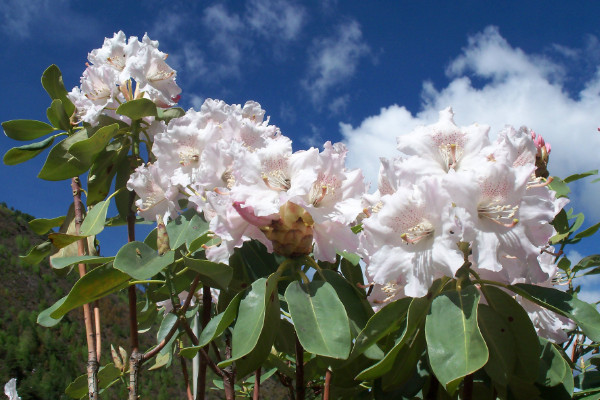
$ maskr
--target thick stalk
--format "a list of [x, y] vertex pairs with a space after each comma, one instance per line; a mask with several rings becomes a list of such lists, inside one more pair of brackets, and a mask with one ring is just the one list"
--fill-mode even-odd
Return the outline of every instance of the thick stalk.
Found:
[[[96, 350], [95, 336], [93, 328], [93, 319], [89, 304], [85, 304], [83, 307], [88, 353], [87, 371], [88, 379], [88, 391], [89, 399], [98, 400], [98, 368], [99, 368]], [[79, 177], [74, 177], [71, 181], [71, 186], [74, 200], [75, 220], [75, 235], [79, 234], [81, 224], [83, 220], [83, 204], [81, 200], [81, 189]], [[77, 242], [78, 252], [79, 256], [85, 255], [85, 243], [86, 239], [82, 239]], [[86, 268], [85, 264], [78, 264], [80, 278], [86, 274]]]
[[303, 400], [305, 397], [304, 372], [303, 366], [304, 368], [303, 354], [304, 350], [298, 338], [296, 334], [295, 342], [296, 364], [296, 400]]
[[[129, 400], [138, 400], [138, 387], [142, 361], [143, 361], [143, 355], [139, 350], [139, 344], [137, 324], [137, 311], [136, 307], [137, 301], [136, 286], [131, 284], [128, 288], [130, 331], [130, 343], [131, 347], [130, 366]], [[133, 210], [133, 205], [135, 197], [135, 193], [131, 191], [129, 202], [129, 213], [127, 217], [128, 242], [135, 241], [135, 214]]]
[[186, 392], [188, 400], [194, 400], [193, 397], [190, 386], [189, 381], [189, 376], [186, 363], [184, 358], [180, 355], [179, 357], [181, 364], [182, 372], [186, 386]]
[[323, 393], [323, 400], [329, 400], [330, 396], [330, 390], [331, 380], [332, 374], [330, 369], [327, 369], [326, 372], [325, 377], [325, 381]]
[[[210, 321], [211, 313], [212, 301], [212, 297], [210, 287], [205, 284], [202, 289], [202, 329], [204, 329]], [[200, 360], [198, 376], [197, 383], [197, 396], [199, 400], [204, 400], [206, 388], [206, 383], [207, 361], [202, 356]], [[209, 353], [209, 345], [203, 347], [207, 354]]]
[[94, 303], [94, 314], [95, 330], [96, 352], [96, 358], [99, 364], [101, 359], [101, 324], [99, 303], [97, 299]]
[[261, 372], [261, 368], [258, 368], [255, 372], [255, 382], [253, 392], [253, 400], [259, 400], [260, 396], [260, 390]]
[[[235, 373], [232, 364], [225, 369], [223, 378], [226, 400], [235, 400], [235, 390], [234, 386], [235, 380]], [[226, 359], [230, 359], [232, 350], [231, 343], [231, 336], [228, 334], [226, 334]]]

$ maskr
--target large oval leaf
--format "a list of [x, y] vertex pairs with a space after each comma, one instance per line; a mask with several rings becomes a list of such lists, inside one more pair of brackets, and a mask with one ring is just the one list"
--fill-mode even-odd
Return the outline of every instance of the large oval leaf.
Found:
[[107, 295], [120, 290], [128, 286], [129, 276], [114, 268], [111, 262], [105, 265], [98, 267], [89, 272], [76, 282], [64, 301], [57, 309], [50, 313], [50, 317], [57, 319], [61, 317], [71, 310], [106, 296]]
[[410, 305], [413, 299], [407, 297], [388, 304], [371, 317], [364, 328], [357, 337], [352, 350], [351, 357], [361, 354], [365, 350], [392, 332], [399, 330], [404, 321]]
[[101, 232], [104, 228], [108, 209], [110, 201], [101, 201], [94, 206], [88, 213], [81, 225], [80, 230], [80, 236], [91, 236], [96, 235]]
[[468, 286], [460, 291], [455, 290], [443, 292], [433, 300], [430, 313], [426, 318], [425, 329], [429, 359], [433, 372], [449, 393], [453, 393], [458, 386], [461, 378], [476, 371], [485, 365], [488, 360], [488, 350], [484, 339], [479, 329], [477, 321], [477, 306], [480, 295], [475, 286]]
[[[356, 380], [370, 380], [382, 376], [391, 370], [397, 357], [402, 349], [406, 346], [411, 346], [414, 342], [412, 339], [421, 333], [423, 329], [423, 324], [432, 301], [426, 297], [410, 299], [410, 305], [407, 312], [406, 327], [402, 335], [397, 340], [391, 350], [387, 352], [383, 359], [366, 369], [356, 376]], [[399, 319], [404, 316], [400, 315]]]
[[503, 317], [495, 312], [491, 307], [481, 304], [478, 306], [478, 321], [481, 332], [484, 338], [489, 351], [489, 359], [484, 368], [490, 377], [496, 382], [504, 386], [507, 386], [514, 372], [517, 360], [515, 341], [514, 337]]
[[54, 127], [44, 122], [33, 120], [12, 120], [1, 123], [5, 134], [5, 135], [13, 139], [22, 141], [33, 140], [53, 132], [57, 130]]
[[114, 267], [119, 270], [127, 274], [135, 279], [142, 280], [148, 279], [152, 277], [174, 262], [174, 251], [169, 251], [160, 257], [154, 249], [141, 242], [136, 241], [125, 244], [118, 252], [114, 261]]
[[276, 300], [278, 305], [277, 289], [278, 273], [270, 274], [269, 279], [261, 278], [254, 282], [244, 298], [241, 300], [238, 312], [238, 317], [236, 321], [232, 336], [232, 355], [231, 359], [225, 361], [227, 363], [245, 356], [255, 349], [259, 341], [264, 327], [267, 310]]
[[68, 150], [73, 156], [85, 163], [91, 165], [101, 151], [105, 149], [110, 140], [118, 133], [118, 124], [114, 124], [102, 127], [94, 132], [92, 136], [86, 139], [73, 144]]
[[594, 306], [580, 300], [565, 292], [552, 288], [520, 283], [521, 284], [511, 285], [510, 289], [528, 299], [546, 308], [559, 313], [571, 319], [577, 323], [588, 337], [594, 341], [600, 341], [600, 315]]
[[348, 357], [350, 351], [351, 337], [348, 317], [346, 311], [335, 290], [328, 282], [314, 281], [304, 285], [297, 280], [288, 285], [285, 296], [294, 325], [300, 342], [306, 351], [315, 354], [338, 359], [344, 359]]
[[4, 164], [9, 165], [16, 165], [23, 162], [33, 158], [39, 154], [44, 150], [49, 147], [53, 144], [54, 140], [58, 135], [50, 136], [42, 141], [26, 145], [13, 148], [6, 152], [3, 158]]
[[122, 115], [129, 117], [133, 120], [137, 120], [147, 116], [151, 116], [158, 117], [157, 111], [156, 104], [150, 100], [145, 98], [140, 99], [132, 100], [122, 104], [117, 108], [116, 113]]
[[30, 228], [36, 233], [40, 235], [43, 235], [49, 232], [52, 228], [61, 226], [64, 221], [66, 217], [64, 216], [54, 218], [50, 219], [45, 219], [41, 218], [32, 220], [28, 223]]
[[515, 374], [519, 379], [531, 382], [536, 380], [540, 356], [540, 348], [537, 334], [527, 313], [517, 301], [511, 296], [499, 288], [487, 285], [482, 289], [490, 307], [499, 315], [507, 325], [513, 337], [516, 350], [517, 360], [517, 364], [515, 370]]
[[188, 249], [194, 240], [208, 232], [208, 223], [201, 218], [194, 209], [192, 209], [180, 215], [175, 219], [169, 222], [166, 227], [169, 237], [170, 245], [172, 249], [177, 249], [184, 244], [187, 244]]
[[86, 129], [83, 129], [68, 137], [57, 144], [51, 149], [42, 168], [39, 173], [38, 177], [45, 180], [54, 181], [62, 180], [78, 176], [85, 172], [91, 164], [83, 162], [67, 151], [74, 144], [88, 138], [88, 133]]
[[87, 264], [103, 264], [108, 262], [113, 261], [114, 257], [84, 256], [71, 256], [67, 257], [55, 258], [52, 261], [52, 267], [55, 269], [61, 269], [71, 265], [80, 263]]
[[197, 272], [201, 277], [201, 281], [205, 284], [212, 287], [216, 287], [223, 290], [227, 289], [228, 286], [233, 274], [232, 268], [228, 265], [215, 263], [207, 260], [196, 259], [184, 257], [185, 266]]
[[181, 355], [188, 358], [193, 358], [197, 353], [199, 349], [205, 346], [222, 334], [225, 330], [234, 320], [237, 315], [238, 306], [242, 298], [243, 292], [239, 292], [229, 304], [224, 312], [221, 313], [212, 318], [209, 322], [203, 329], [198, 339], [199, 343], [198, 345], [182, 349], [180, 352]]
[[61, 71], [54, 63], [45, 70], [41, 78], [42, 85], [52, 99], [60, 99], [66, 112], [69, 116], [73, 115], [75, 108], [73, 104], [67, 96], [67, 91], [64, 84]]
[[56, 99], [52, 101], [52, 102], [46, 113], [49, 120], [54, 127], [67, 131], [71, 130], [71, 125], [70, 120], [62, 103], [61, 99]]

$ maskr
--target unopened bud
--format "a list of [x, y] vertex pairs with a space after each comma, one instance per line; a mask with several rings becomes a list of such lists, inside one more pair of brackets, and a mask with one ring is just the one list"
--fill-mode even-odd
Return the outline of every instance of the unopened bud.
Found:
[[168, 234], [162, 216], [157, 216], [157, 247], [159, 255], [163, 255], [170, 250], [170, 246]]
[[288, 257], [296, 257], [309, 254], [312, 250], [313, 230], [314, 221], [308, 212], [301, 207], [291, 202], [286, 202], [280, 209], [280, 219], [272, 221], [270, 225], [260, 228], [266, 237], [273, 243], [273, 248], [275, 253]]

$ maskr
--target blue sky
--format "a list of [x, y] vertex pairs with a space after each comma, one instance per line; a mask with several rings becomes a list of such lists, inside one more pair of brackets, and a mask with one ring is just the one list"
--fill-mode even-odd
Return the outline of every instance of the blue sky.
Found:
[[[78, 85], [88, 52], [101, 46], [104, 38], [119, 30], [140, 37], [147, 32], [151, 38], [160, 41], [160, 49], [169, 54], [168, 62], [178, 71], [177, 80], [183, 91], [180, 106], [197, 108], [208, 97], [241, 104], [250, 99], [258, 101], [284, 133], [294, 140], [295, 150], [320, 145], [327, 140], [344, 141], [350, 146], [350, 166], [363, 168], [368, 179], [375, 181], [379, 156], [394, 156], [396, 136], [409, 132], [417, 125], [435, 122], [439, 110], [452, 105], [458, 126], [476, 122], [490, 124], [492, 139], [505, 124], [526, 125], [543, 135], [552, 145], [550, 173], [561, 176], [598, 168], [600, 109], [600, 3], [588, 1], [423, 2], [250, 0], [245, 2], [181, 1], [122, 1], [117, 3], [57, 0], [4, 0], [0, 5], [2, 99], [0, 109], [0, 121], [23, 118], [44, 120], [49, 101], [40, 84], [40, 75], [53, 62], [61, 68], [68, 89]], [[1, 201], [41, 218], [63, 215], [70, 200], [69, 182], [42, 182], [35, 177], [44, 160], [45, 155], [19, 166], [0, 166]], [[586, 226], [600, 220], [596, 199], [600, 196], [600, 183], [592, 184], [588, 182], [574, 186], [573, 206], [587, 214]], [[593, 238], [577, 249], [581, 255], [598, 251]], [[1, 153], [18, 144], [2, 135], [0, 142]]]

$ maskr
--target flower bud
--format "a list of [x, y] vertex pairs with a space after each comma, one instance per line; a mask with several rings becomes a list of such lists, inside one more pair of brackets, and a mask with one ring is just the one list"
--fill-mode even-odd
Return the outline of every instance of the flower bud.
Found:
[[272, 221], [270, 225], [260, 228], [266, 237], [272, 242], [275, 253], [288, 257], [296, 257], [309, 254], [312, 250], [313, 230], [314, 221], [308, 212], [301, 207], [291, 202], [286, 202], [280, 209], [280, 219]]

